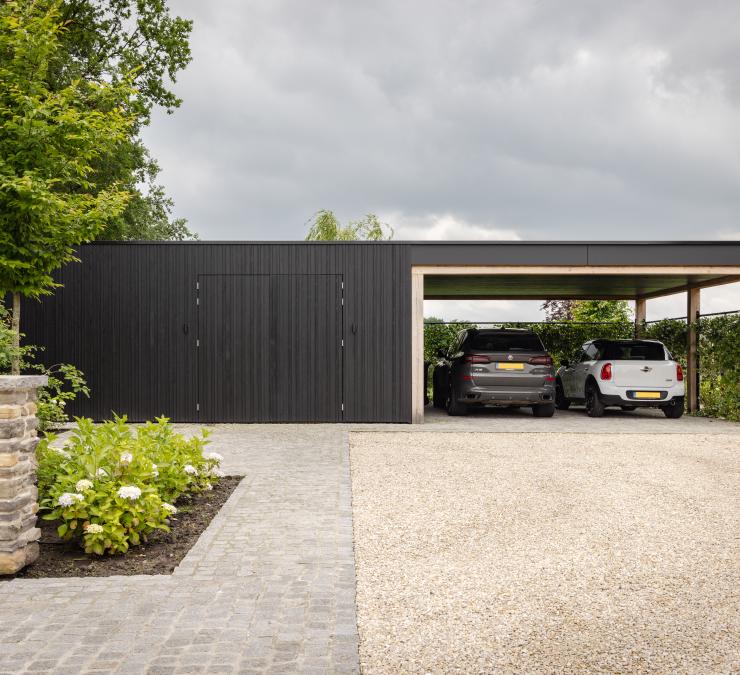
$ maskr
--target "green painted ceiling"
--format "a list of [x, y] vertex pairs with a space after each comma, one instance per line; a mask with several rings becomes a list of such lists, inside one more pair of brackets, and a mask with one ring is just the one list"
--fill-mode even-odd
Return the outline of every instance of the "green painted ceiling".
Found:
[[698, 275], [557, 275], [528, 274], [505, 275], [424, 275], [424, 294], [427, 299], [462, 298], [532, 298], [536, 299], [555, 298], [632, 298], [639, 295], [679, 288], [690, 283], [699, 283], [719, 278], [713, 275], [706, 276]]

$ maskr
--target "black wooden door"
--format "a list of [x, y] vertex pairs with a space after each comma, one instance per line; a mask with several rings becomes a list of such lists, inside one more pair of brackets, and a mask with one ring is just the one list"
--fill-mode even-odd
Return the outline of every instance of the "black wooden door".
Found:
[[292, 275], [200, 275], [198, 282], [198, 395], [199, 420], [203, 422], [336, 422], [342, 420], [342, 388], [343, 376], [342, 283], [340, 275]]

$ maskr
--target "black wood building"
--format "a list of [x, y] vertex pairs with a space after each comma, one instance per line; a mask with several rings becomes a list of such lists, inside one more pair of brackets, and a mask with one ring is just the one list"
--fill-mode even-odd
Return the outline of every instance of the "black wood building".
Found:
[[136, 422], [163, 414], [178, 422], [409, 422], [422, 420], [421, 343], [424, 298], [634, 298], [642, 308], [647, 298], [740, 280], [740, 242], [617, 243], [429, 242], [120, 242], [85, 245], [77, 252], [81, 262], [65, 266], [57, 275], [62, 287], [41, 301], [24, 302], [23, 327], [27, 342], [44, 346], [44, 363], [72, 363], [85, 372], [92, 394], [75, 402], [69, 412], [101, 420], [117, 412]]

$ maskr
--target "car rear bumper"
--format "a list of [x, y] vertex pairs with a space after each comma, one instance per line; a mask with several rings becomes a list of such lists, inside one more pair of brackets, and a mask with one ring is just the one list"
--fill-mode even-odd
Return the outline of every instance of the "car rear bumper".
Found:
[[684, 395], [674, 396], [670, 395], [662, 399], [656, 399], [644, 400], [627, 398], [617, 395], [605, 395], [601, 394], [600, 399], [605, 406], [624, 406], [647, 407], [659, 407], [667, 405], [683, 405]]
[[[621, 406], [625, 405], [641, 407], [657, 407], [672, 403], [674, 401], [683, 400], [685, 391], [682, 383], [677, 383], [672, 386], [660, 389], [653, 387], [619, 387], [613, 386], [601, 387], [600, 397], [604, 405], [608, 405]], [[640, 399], [635, 397], [635, 391], [659, 391], [662, 397], [658, 399]]]
[[498, 405], [530, 405], [540, 403], [550, 403], [554, 401], [554, 386], [549, 386], [534, 388], [512, 387], [489, 387], [469, 386], [459, 393], [458, 401], [465, 404]]

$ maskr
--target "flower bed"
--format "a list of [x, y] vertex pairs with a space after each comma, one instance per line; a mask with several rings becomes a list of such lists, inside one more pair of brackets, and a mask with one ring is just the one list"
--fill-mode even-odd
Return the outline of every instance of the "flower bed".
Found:
[[[95, 577], [125, 575], [146, 575], [171, 574], [205, 530], [239, 483], [242, 477], [227, 476], [214, 485], [212, 490], [192, 495], [185, 495], [177, 501], [178, 513], [168, 518], [170, 531], [155, 530], [145, 543], [130, 548], [126, 555], [105, 555], [85, 554], [75, 541], [62, 539], [57, 533], [57, 523], [50, 521], [40, 521], [41, 534], [39, 559], [16, 574], [16, 578]], [[15, 577], [0, 577], [0, 584], [3, 580]]]
[[155, 531], [169, 532], [171, 520], [178, 510], [174, 503], [185, 495], [197, 495], [211, 490], [223, 475], [220, 469], [221, 455], [205, 451], [207, 432], [189, 439], [175, 433], [165, 417], [132, 430], [123, 417], [98, 425], [85, 418], [77, 420], [77, 426], [62, 447], [56, 447], [53, 434], [42, 440], [37, 447], [39, 500], [42, 519], [57, 523], [57, 535], [66, 541], [76, 542], [89, 555], [121, 554], [142, 543]]

